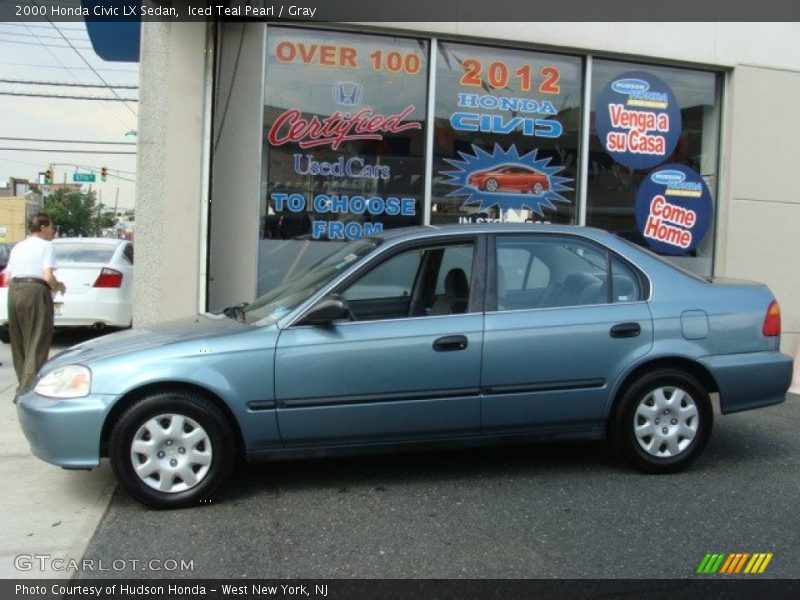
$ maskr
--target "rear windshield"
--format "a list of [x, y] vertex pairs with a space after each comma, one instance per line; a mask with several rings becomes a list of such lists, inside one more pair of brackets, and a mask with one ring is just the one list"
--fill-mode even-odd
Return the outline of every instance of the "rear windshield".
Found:
[[61, 265], [68, 263], [86, 262], [93, 263], [108, 263], [111, 259], [115, 250], [115, 246], [79, 243], [56, 243], [54, 245], [57, 262]]

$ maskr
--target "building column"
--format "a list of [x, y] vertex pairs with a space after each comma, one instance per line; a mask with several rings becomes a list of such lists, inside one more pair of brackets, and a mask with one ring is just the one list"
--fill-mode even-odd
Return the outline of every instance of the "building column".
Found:
[[206, 105], [205, 67], [206, 63], [206, 24], [202, 22], [176, 23], [148, 21], [142, 23], [139, 102], [135, 245], [135, 269], [133, 319], [137, 327], [196, 314], [204, 297], [204, 267], [206, 240], [203, 215], [207, 208], [204, 190], [203, 152]]

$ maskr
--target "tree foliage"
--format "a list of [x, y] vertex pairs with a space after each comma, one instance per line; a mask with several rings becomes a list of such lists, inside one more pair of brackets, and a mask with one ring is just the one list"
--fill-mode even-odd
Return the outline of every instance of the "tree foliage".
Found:
[[85, 237], [99, 235], [103, 228], [113, 226], [113, 218], [106, 215], [99, 215], [94, 191], [83, 192], [58, 189], [45, 199], [44, 210], [49, 215], [57, 230], [60, 237]]

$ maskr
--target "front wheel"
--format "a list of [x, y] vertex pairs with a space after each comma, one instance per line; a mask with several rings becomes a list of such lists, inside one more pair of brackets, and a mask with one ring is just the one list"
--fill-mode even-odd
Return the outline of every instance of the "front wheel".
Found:
[[485, 182], [484, 189], [489, 192], [497, 192], [500, 187], [499, 183], [495, 178], [490, 178]]
[[176, 508], [196, 505], [210, 499], [219, 486], [227, 479], [233, 467], [235, 450], [234, 438], [224, 415], [202, 396], [184, 391], [154, 393], [142, 399], [129, 408], [114, 425], [109, 444], [110, 462], [119, 481], [130, 495], [144, 504], [157, 508]]
[[666, 473], [678, 471], [686, 467], [701, 453], [709, 438], [713, 423], [713, 410], [708, 393], [695, 377], [682, 371], [670, 369], [663, 369], [642, 376], [624, 391], [611, 422], [611, 435], [617, 452], [640, 470], [651, 473]]

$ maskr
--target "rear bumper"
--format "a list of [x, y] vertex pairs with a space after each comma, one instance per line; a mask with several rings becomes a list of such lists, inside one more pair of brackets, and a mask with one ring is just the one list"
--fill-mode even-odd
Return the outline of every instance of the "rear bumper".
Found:
[[793, 371], [793, 359], [779, 352], [752, 353], [704, 357], [698, 361], [709, 370], [719, 386], [721, 413], [726, 414], [748, 410], [783, 402], [791, 382]]

